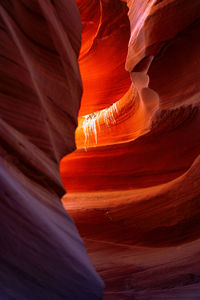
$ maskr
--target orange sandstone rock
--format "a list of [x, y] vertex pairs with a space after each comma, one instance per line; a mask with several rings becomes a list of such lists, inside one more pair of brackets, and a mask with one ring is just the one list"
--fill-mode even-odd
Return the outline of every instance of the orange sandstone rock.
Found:
[[[199, 205], [200, 195], [199, 182], [200, 178], [199, 169], [200, 137], [199, 83], [200, 79], [199, 68], [200, 64], [198, 39], [200, 6], [198, 1], [189, 2], [176, 0], [129, 1], [119, 1], [114, 8], [115, 1], [96, 1], [91, 4], [84, 0], [84, 7], [92, 8], [99, 19], [105, 14], [112, 16], [107, 25], [111, 35], [106, 35], [103, 22], [95, 23], [89, 28], [90, 16], [84, 13], [79, 1], [80, 12], [88, 29], [83, 34], [82, 50], [89, 66], [90, 58], [93, 66], [97, 65], [96, 71], [90, 73], [92, 67], [82, 72], [84, 94], [81, 105], [79, 123], [76, 133], [77, 150], [62, 159], [60, 167], [62, 179], [68, 193], [62, 199], [63, 205], [74, 219], [85, 242], [91, 259], [107, 286], [105, 299], [158, 299], [162, 297], [180, 299], [186, 296], [190, 299], [198, 299], [200, 278], [199, 245]], [[119, 22], [128, 22], [114, 9], [121, 5], [121, 13], [127, 3], [129, 11], [128, 16], [131, 28], [129, 42], [125, 45], [125, 40], [120, 34], [120, 26], [113, 26]], [[117, 90], [126, 77], [124, 72], [117, 72], [119, 57], [127, 46], [128, 52], [126, 60], [122, 57], [121, 64], [130, 73], [131, 83], [127, 80], [120, 96]], [[103, 62], [107, 54], [103, 49], [107, 49], [108, 43], [110, 60], [107, 67]], [[97, 86], [89, 85], [89, 79], [94, 73]], [[95, 41], [100, 31], [102, 35], [100, 45]], [[118, 56], [113, 57], [115, 46], [120, 44], [118, 48]], [[80, 55], [80, 69], [84, 67], [84, 61]], [[91, 32], [96, 37], [91, 39]], [[84, 47], [84, 39], [88, 40]]]

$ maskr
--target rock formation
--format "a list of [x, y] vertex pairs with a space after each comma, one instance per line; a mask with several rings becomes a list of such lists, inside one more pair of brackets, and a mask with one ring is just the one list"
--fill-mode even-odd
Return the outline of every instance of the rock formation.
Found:
[[[68, 192], [63, 199], [63, 205], [75, 221], [94, 265], [106, 284], [105, 299], [198, 299], [200, 295], [200, 263], [199, 259], [200, 243], [199, 239], [200, 225], [199, 219], [200, 211], [200, 157], [200, 132], [199, 87], [200, 83], [199, 60], [200, 45], [198, 41], [200, 5], [199, 1], [134, 1], [127, 1], [78, 1], [83, 27], [83, 39], [82, 50], [84, 54], [79, 56], [84, 91], [79, 116], [79, 125], [76, 131], [76, 140], [77, 150], [64, 158], [60, 166], [63, 182]], [[131, 25], [129, 43], [125, 44], [127, 37], [123, 31], [130, 32], [127, 23], [128, 17]], [[129, 79], [123, 71], [118, 73], [116, 69], [122, 69], [123, 64], [130, 75]], [[91, 45], [84, 46], [85, 36]], [[123, 61], [125, 50], [128, 56]], [[107, 50], [107, 44], [114, 49]], [[110, 55], [109, 62], [106, 55]], [[95, 80], [95, 87], [91, 80]]]
[[1, 199], [0, 208], [1, 212], [0, 223], [0, 300], [12, 299], [19, 300], [54, 300], [63, 299], [76, 300], [101, 299], [103, 292], [103, 283], [96, 273], [89, 260], [83, 243], [72, 220], [65, 211], [60, 200], [64, 192], [59, 173], [59, 162], [62, 157], [75, 149], [74, 132], [77, 125], [77, 115], [81, 99], [82, 87], [77, 60], [81, 39], [81, 24], [77, 7], [74, 1], [48, 1], [44, 0], [32, 1], [7, 1], [1, 1], [0, 13], [1, 31], [1, 127]]
[[104, 300], [147, 299], [181, 299], [195, 300], [200, 298], [200, 133], [199, 87], [200, 83], [200, 45], [198, 40], [200, 7], [199, 0], [91, 0], [20, 0], [2, 0], [0, 5], [1, 43], [1, 148], [0, 287], [0, 300], [62, 300], [88, 300], [102, 299], [105, 282]]

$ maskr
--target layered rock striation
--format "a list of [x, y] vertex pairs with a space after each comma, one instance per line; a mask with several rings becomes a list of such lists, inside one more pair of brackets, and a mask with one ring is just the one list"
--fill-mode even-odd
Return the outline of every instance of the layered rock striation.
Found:
[[[75, 221], [87, 247], [88, 252], [97, 270], [106, 283], [105, 299], [172, 299], [198, 299], [200, 292], [199, 232], [200, 196], [199, 182], [200, 178], [199, 157], [200, 149], [199, 70], [199, 45], [198, 41], [200, 6], [198, 1], [146, 1], [130, 1], [88, 1], [78, 2], [82, 20], [84, 20], [83, 34], [90, 43], [89, 49], [85, 46], [83, 37], [84, 60], [80, 55], [80, 68], [87, 71], [82, 72], [84, 95], [80, 110], [79, 123], [76, 133], [77, 150], [64, 158], [61, 162], [60, 169], [63, 182], [68, 192], [63, 199], [63, 205]], [[110, 40], [112, 49], [108, 53], [114, 53], [115, 45], [121, 44], [116, 49], [117, 57], [110, 56], [110, 63], [107, 62], [107, 51], [102, 51], [104, 42], [106, 47]], [[98, 27], [92, 30], [94, 16], [91, 11], [98, 12], [99, 20]], [[130, 22], [130, 31], [129, 41], [126, 45], [124, 31], [129, 32], [127, 24], [128, 17]], [[124, 72], [117, 72], [119, 61], [130, 75], [126, 77]], [[95, 78], [98, 88], [94, 89], [88, 78]], [[104, 22], [105, 15], [110, 16], [110, 22], [105, 29]], [[102, 107], [98, 104], [100, 92], [102, 96]], [[95, 65], [95, 60], [98, 67], [91, 69], [87, 66]], [[119, 21], [124, 23], [119, 26], [112, 26]], [[121, 87], [122, 95], [118, 94], [117, 89]], [[108, 77], [112, 67], [112, 77]], [[118, 73], [118, 83], [114, 83]], [[125, 51], [128, 56], [123, 60]], [[87, 99], [89, 110], [86, 109]], [[106, 81], [102, 79], [104, 73]]]
[[[145, 299], [199, 299], [200, 291], [200, 221], [200, 131], [199, 87], [200, 83], [200, 45], [198, 41], [200, 6], [199, 1], [173, 0], [127, 0], [77, 0], [61, 1], [39, 0], [2, 1], [0, 6], [1, 42], [1, 89], [1, 143], [0, 292], [0, 299], [30, 300], [59, 299], [79, 300], [102, 299], [105, 281], [106, 288], [104, 300]], [[82, 45], [81, 40], [81, 22], [82, 26]]]
[[103, 283], [92, 266], [86, 252], [85, 247], [78, 233], [73, 221], [68, 215], [61, 204], [60, 199], [65, 191], [62, 185], [59, 173], [59, 162], [62, 157], [75, 149], [74, 132], [77, 125], [77, 117], [82, 91], [82, 86], [77, 59], [79, 52], [81, 40], [81, 22], [75, 1], [2, 1], [0, 6], [1, 37], [0, 41], [1, 77], [0, 85], [1, 95], [1, 123], [0, 127], [1, 135], [1, 162], [0, 245], [0, 299], [4, 300], [13, 299], [17, 300], [84, 299], [101, 299], [103, 292]]

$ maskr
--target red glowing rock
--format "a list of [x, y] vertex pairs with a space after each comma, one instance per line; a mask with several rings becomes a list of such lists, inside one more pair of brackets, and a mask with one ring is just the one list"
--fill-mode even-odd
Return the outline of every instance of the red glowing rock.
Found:
[[[105, 281], [107, 288], [104, 299], [144, 299], [156, 299], [164, 295], [169, 298], [180, 299], [186, 295], [189, 299], [199, 299], [200, 263], [197, 253], [200, 249], [199, 240], [200, 193], [199, 184], [200, 177], [199, 168], [200, 138], [199, 129], [200, 124], [199, 93], [200, 76], [199, 71], [200, 62], [199, 57], [200, 46], [198, 40], [200, 6], [198, 0], [191, 3], [187, 1], [129, 1], [127, 3], [129, 10], [128, 15], [131, 27], [129, 42], [126, 46], [128, 51], [126, 61], [121, 62], [130, 73], [132, 81], [119, 100], [115, 95], [115, 80], [108, 81], [108, 68], [102, 64], [95, 69], [95, 76], [98, 86], [96, 90], [84, 83], [84, 72], [82, 72], [84, 95], [76, 136], [77, 150], [61, 160], [60, 170], [63, 182], [68, 192], [63, 198], [63, 205], [74, 219], [85, 242], [90, 256], [97, 270]], [[108, 47], [115, 47], [119, 42], [114, 33], [116, 29], [111, 27], [118, 19], [113, 10], [110, 28], [114, 31], [110, 38], [112, 44]], [[104, 54], [102, 50], [104, 39], [102, 35], [100, 46], [89, 38], [91, 48], [95, 49], [103, 61]], [[85, 57], [95, 66], [95, 57], [82, 45]], [[115, 60], [111, 57], [109, 67], [116, 77]], [[81, 18], [89, 22], [84, 10], [80, 10]], [[100, 89], [102, 107], [97, 105]], [[87, 101], [91, 109], [84, 111]], [[120, 3], [123, 11], [126, 0]], [[104, 1], [111, 6], [115, 1]], [[117, 82], [121, 87], [120, 74]], [[103, 100], [104, 90], [107, 94]], [[84, 60], [80, 68], [84, 68]], [[101, 1], [95, 1], [97, 6]], [[121, 38], [121, 45], [125, 42]], [[108, 11], [105, 5], [106, 15]]]
[[[199, 18], [200, 12], [199, 0], [190, 1], [182, 0], [77, 0], [81, 20], [74, 0], [42, 0], [28, 1], [3, 0], [0, 7], [1, 37], [1, 109], [2, 115], [0, 131], [3, 148], [1, 152], [0, 285], [0, 298], [22, 300], [62, 300], [90, 300], [102, 298], [103, 284], [90, 262], [81, 239], [73, 222], [64, 209], [72, 216], [84, 241], [91, 261], [106, 284], [104, 300], [147, 299], [199, 299], [200, 291], [200, 233], [200, 106], [199, 102], [200, 70]], [[63, 207], [60, 200], [64, 193], [58, 170], [59, 161], [62, 180], [67, 192], [62, 199]], [[82, 21], [82, 46], [80, 37]]]
[[79, 63], [83, 86], [83, 94], [81, 102], [81, 107], [79, 113], [80, 116], [88, 114], [107, 107], [121, 98], [128, 89], [130, 85], [129, 73], [125, 70], [124, 65], [127, 53], [127, 46], [129, 38], [130, 25], [127, 16], [127, 7], [119, 1], [101, 1], [97, 0], [91, 1], [83, 0], [85, 1], [78, 1], [83, 29], [82, 40], [82, 46], [79, 58]]

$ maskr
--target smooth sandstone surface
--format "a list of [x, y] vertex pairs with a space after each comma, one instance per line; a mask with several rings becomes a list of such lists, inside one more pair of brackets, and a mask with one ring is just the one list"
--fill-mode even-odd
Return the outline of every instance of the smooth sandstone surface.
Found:
[[33, 0], [2, 0], [0, 7], [1, 38], [0, 45], [1, 139], [0, 266], [0, 300], [61, 300], [88, 300], [92, 299], [117, 300], [135, 299], [140, 300], [179, 299], [198, 300], [200, 296], [200, 111], [200, 58], [199, 27], [200, 5], [199, 0], [127, 0], [75, 0]]
[[[106, 284], [104, 300], [127, 299], [200, 299], [200, 264], [199, 259], [200, 247], [199, 240], [200, 190], [199, 186], [200, 174], [199, 156], [200, 150], [200, 108], [199, 104], [200, 68], [199, 50], [200, 46], [198, 39], [200, 7], [199, 1], [164, 0], [160, 1], [121, 1], [115, 6], [116, 1], [106, 1], [78, 1], [81, 17], [84, 22], [82, 48], [84, 52], [84, 59], [80, 56], [80, 68], [89, 72], [82, 72], [84, 95], [80, 110], [78, 127], [76, 131], [76, 140], [77, 150], [63, 158], [60, 165], [61, 177], [68, 192], [62, 199], [63, 205], [76, 222], [78, 229], [86, 244], [88, 253], [96, 269]], [[110, 34], [111, 54], [117, 44], [117, 58], [124, 59], [121, 63], [130, 75], [129, 80], [123, 72], [117, 74], [118, 62], [112, 55], [107, 64], [107, 50], [108, 30]], [[98, 16], [99, 20], [110, 13], [110, 25], [105, 28], [103, 22], [99, 21], [98, 29], [88, 25]], [[124, 28], [128, 33], [127, 18], [130, 23], [129, 42], [125, 43]], [[97, 83], [96, 89], [86, 81], [94, 77]], [[122, 90], [122, 84], [125, 92], [120, 96], [117, 92], [118, 87]], [[124, 23], [117, 27], [112, 26], [119, 21]], [[87, 67], [95, 64], [99, 67], [91, 69]], [[113, 77], [109, 79], [110, 70], [113, 70]], [[98, 103], [101, 94], [102, 108]], [[88, 43], [83, 43], [86, 35]], [[121, 14], [117, 13], [120, 5]], [[117, 75], [118, 83], [114, 83]], [[124, 52], [128, 53], [125, 60]], [[84, 2], [84, 10], [81, 5]]]
[[49, 1], [45, 0], [31, 1], [1, 1], [0, 10], [1, 36], [0, 42], [1, 76], [0, 84], [1, 96], [1, 123], [0, 127], [1, 135], [1, 181], [0, 191], [1, 195], [0, 208], [0, 300], [37, 300], [57, 300], [63, 299], [76, 300], [101, 299], [103, 292], [103, 283], [91, 264], [82, 241], [72, 219], [68, 215], [61, 204], [60, 199], [65, 192], [61, 182], [58, 165], [61, 158], [75, 149], [74, 132], [77, 125], [77, 116], [80, 104], [82, 85], [77, 61], [81, 40], [81, 24], [78, 10], [74, 1]]

